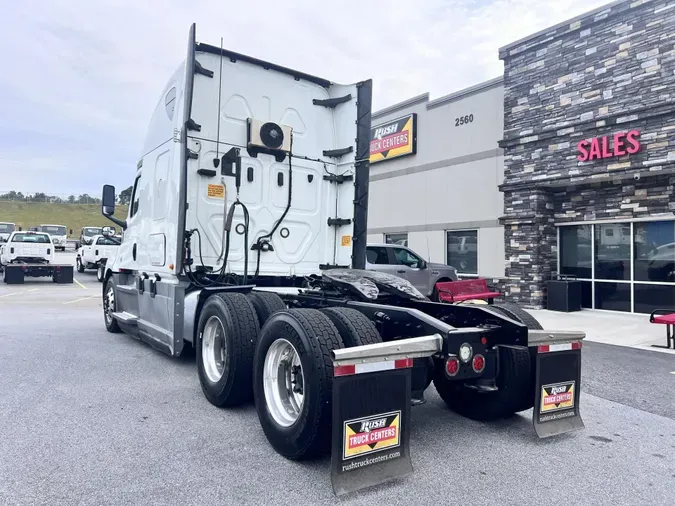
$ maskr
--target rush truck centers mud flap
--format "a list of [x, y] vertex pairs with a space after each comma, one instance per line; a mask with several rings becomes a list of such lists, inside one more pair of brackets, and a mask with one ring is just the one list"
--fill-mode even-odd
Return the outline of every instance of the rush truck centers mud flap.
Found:
[[412, 358], [361, 364], [335, 365], [333, 391], [333, 421], [331, 477], [334, 493], [338, 496], [408, 475], [413, 472], [409, 450]]
[[[581, 384], [581, 340], [570, 339], [569, 342], [558, 342], [554, 344], [541, 344], [537, 346], [536, 361], [536, 386], [533, 419], [534, 428], [539, 437], [543, 438], [583, 428], [584, 426], [579, 409], [579, 404]], [[530, 330], [530, 340], [534, 336]]]

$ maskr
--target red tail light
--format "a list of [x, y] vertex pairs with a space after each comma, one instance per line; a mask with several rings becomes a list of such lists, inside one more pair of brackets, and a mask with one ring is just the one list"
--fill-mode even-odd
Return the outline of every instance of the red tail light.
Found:
[[484, 370], [485, 366], [485, 358], [480, 354], [478, 354], [473, 357], [472, 365], [474, 372], [479, 373], [480, 373]]
[[459, 372], [460, 364], [458, 357], [450, 357], [446, 360], [445, 369], [448, 376], [455, 376]]

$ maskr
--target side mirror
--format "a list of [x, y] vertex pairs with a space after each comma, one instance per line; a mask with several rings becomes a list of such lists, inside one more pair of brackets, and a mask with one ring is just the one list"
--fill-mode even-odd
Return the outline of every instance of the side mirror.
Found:
[[115, 187], [111, 185], [104, 185], [102, 193], [102, 214], [105, 216], [110, 216], [114, 215], [115, 207]]
[[107, 218], [114, 223], [118, 225], [124, 230], [127, 226], [126, 221], [120, 220], [113, 216], [115, 209], [115, 202], [116, 198], [115, 193], [115, 187], [111, 185], [104, 185], [103, 187], [101, 205], [102, 203], [102, 214]]
[[422, 269], [426, 269], [428, 266], [426, 261], [424, 260], [422, 260], [420, 265], [419, 268]]
[[19, 231], [22, 231], [22, 226], [19, 226]]
[[69, 231], [69, 235], [72, 235], [73, 234], [73, 230], [71, 228]]

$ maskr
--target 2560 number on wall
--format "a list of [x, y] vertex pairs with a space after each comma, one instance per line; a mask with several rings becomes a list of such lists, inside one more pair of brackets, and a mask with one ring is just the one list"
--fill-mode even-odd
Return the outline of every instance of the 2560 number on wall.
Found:
[[462, 117], [459, 117], [455, 119], [455, 125], [456, 127], [467, 124], [473, 122], [474, 118], [473, 114], [469, 114]]

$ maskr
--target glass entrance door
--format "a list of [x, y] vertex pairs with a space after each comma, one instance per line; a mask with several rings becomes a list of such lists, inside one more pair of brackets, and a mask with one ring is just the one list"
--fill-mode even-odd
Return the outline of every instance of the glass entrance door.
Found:
[[661, 221], [620, 222], [600, 222], [592, 224], [559, 226], [558, 235], [559, 260], [558, 272], [563, 275], [571, 275], [582, 281], [583, 307], [616, 311], [648, 313], [657, 308], [675, 308], [675, 220]]

